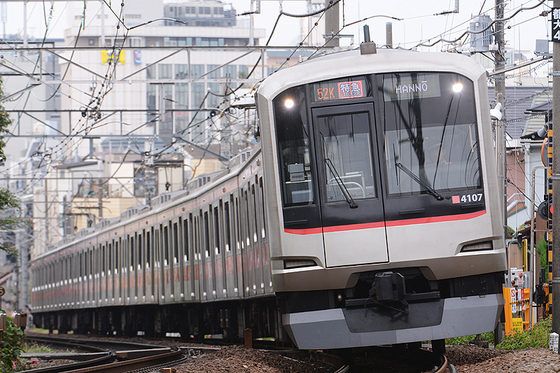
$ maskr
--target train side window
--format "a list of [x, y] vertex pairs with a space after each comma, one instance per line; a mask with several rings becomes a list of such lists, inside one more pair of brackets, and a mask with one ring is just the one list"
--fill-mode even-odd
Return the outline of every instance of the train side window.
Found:
[[178, 223], [174, 222], [176, 223], [173, 223], [173, 260], [174, 264], [178, 263], [179, 254], [179, 250], [178, 231]]
[[204, 222], [203, 220], [204, 225], [203, 227], [204, 233], [204, 237], [205, 243], [204, 241], [205, 253], [206, 257], [210, 257], [210, 244], [209, 239], [210, 241], [209, 226], [209, 220], [208, 211], [204, 211]]
[[119, 241], [116, 241], [115, 244], [115, 274], [118, 274], [119, 262]]
[[163, 242], [164, 264], [166, 267], [169, 263], [169, 232], [167, 224], [163, 229]]
[[243, 226], [245, 227], [246, 231], [245, 230], [246, 235], [244, 240], [248, 248], [252, 247], [251, 246], [251, 229], [252, 227], [250, 221], [249, 195], [249, 194], [247, 190], [246, 191], [245, 189], [243, 198], [244, 208], [244, 222]]
[[189, 259], [189, 251], [190, 247], [188, 243], [189, 243], [189, 237], [190, 239], [189, 232], [189, 220], [187, 217], [183, 222], [183, 241], [184, 253], [183, 251], [184, 258], [184, 262], [187, 262]]
[[145, 233], [146, 237], [146, 269], [150, 269], [151, 253], [151, 246], [152, 248], [151, 241], [150, 241], [152, 236], [150, 233], [150, 231], [149, 231]]
[[83, 254], [81, 251], [79, 254], [79, 273], [80, 281], [83, 277]]
[[155, 258], [154, 256], [155, 263], [154, 267], [160, 267], [160, 230], [156, 229], [154, 232], [154, 242]]
[[101, 255], [101, 273], [103, 277], [105, 274], [105, 269], [106, 253], [106, 249], [105, 245], [102, 246]]
[[257, 244], [258, 238], [258, 233], [257, 235], [258, 230], [259, 216], [259, 210], [257, 204], [257, 195], [255, 191], [255, 186], [254, 183], [251, 187], [252, 201], [253, 215], [251, 219], [254, 223], [253, 239], [255, 244]]
[[236, 227], [235, 232], [236, 238], [235, 236], [236, 242], [236, 250], [239, 251], [241, 250], [241, 240], [242, 234], [240, 222], [240, 213], [239, 202], [239, 198], [235, 198], [235, 217]]
[[262, 239], [266, 238], [266, 209], [264, 191], [263, 179], [261, 176], [259, 179], [259, 185], [260, 199], [262, 210]]
[[219, 208], [215, 206], [214, 210], [214, 214], [213, 218], [214, 222], [214, 238], [215, 254], [218, 255], [221, 253], [220, 244], [220, 233], [219, 224], [220, 226], [219, 219], [220, 219], [219, 212]]
[[192, 220], [193, 220], [193, 248], [194, 252], [195, 260], [200, 260], [201, 258], [200, 254], [199, 235], [199, 220], [197, 216], [194, 216]]
[[93, 258], [94, 258], [93, 254], [93, 250], [92, 248], [89, 252], [89, 278], [92, 279], [92, 276], [94, 272]]
[[231, 250], [231, 230], [230, 223], [231, 225], [230, 218], [231, 218], [230, 213], [230, 207], [229, 209], [230, 204], [227, 200], [224, 204], [224, 225], [225, 233], [224, 231], [225, 248], [226, 252], [230, 252]]
[[145, 237], [141, 234], [139, 234], [137, 240], [138, 241], [137, 244], [138, 247], [137, 252], [137, 259], [138, 269], [141, 270], [142, 268], [142, 262], [143, 258], [142, 254], [143, 244], [143, 237]]
[[135, 255], [134, 237], [130, 236], [129, 237], [129, 243], [128, 250], [130, 254], [129, 263], [129, 267], [131, 272], [134, 271]]
[[112, 243], [108, 243], [107, 245], [108, 249], [108, 263], [107, 267], [108, 275], [111, 275], [112, 271], [112, 259], [113, 251], [112, 249], [113, 245]]

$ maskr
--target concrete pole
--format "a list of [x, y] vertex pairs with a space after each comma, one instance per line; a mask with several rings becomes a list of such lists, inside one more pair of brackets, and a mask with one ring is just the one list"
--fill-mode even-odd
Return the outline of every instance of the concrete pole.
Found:
[[27, 49], [28, 47], [27, 26], [27, 5], [28, 1], [26, 0], [23, 4], [23, 43], [24, 49]]
[[[339, 4], [341, 3], [338, 3], [325, 12], [325, 32], [326, 46], [330, 46], [339, 47], [339, 37], [332, 38], [330, 37], [338, 33], [340, 29], [339, 24], [340, 11]], [[325, 7], [330, 6], [330, 0], [325, 0]]]
[[[500, 184], [500, 190], [502, 193], [502, 198], [500, 198], [501, 209], [504, 215], [504, 237], [506, 237], [507, 231], [506, 193], [506, 189], [505, 142], [505, 107], [504, 103], [505, 99], [505, 74], [498, 74], [495, 80], [495, 96], [496, 102], [501, 104], [503, 115], [501, 119], [497, 121], [496, 136], [497, 168], [498, 176]], [[502, 21], [496, 21], [495, 26], [495, 36], [497, 49], [494, 53], [495, 65], [495, 71], [499, 71], [505, 68], [505, 59], [503, 55], [505, 43], [504, 36], [504, 25]], [[504, 13], [504, 0], [496, 0], [495, 19], [503, 19]]]
[[[553, 102], [552, 127], [553, 131], [552, 138], [553, 155], [552, 164], [552, 187], [553, 191], [552, 200], [553, 206], [560, 206], [560, 147], [557, 145], [560, 144], [560, 43], [553, 41]], [[560, 333], [560, 214], [557, 212], [552, 214], [552, 270], [551, 291], [553, 304], [552, 311], [552, 331]], [[560, 0], [554, 0], [554, 8], [560, 8]]]
[[392, 48], [393, 46], [393, 35], [392, 22], [387, 22], [386, 25], [386, 47], [388, 48]]

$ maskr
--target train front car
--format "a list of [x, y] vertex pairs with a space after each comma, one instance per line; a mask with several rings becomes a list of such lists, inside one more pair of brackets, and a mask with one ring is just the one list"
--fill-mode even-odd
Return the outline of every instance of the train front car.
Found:
[[503, 305], [502, 291], [503, 273], [506, 269], [502, 208], [490, 122], [486, 71], [472, 59], [460, 55], [395, 51], [383, 51], [377, 54], [361, 55], [356, 52], [339, 53], [309, 61], [276, 73], [264, 81], [257, 92], [265, 170], [267, 200], [271, 231], [269, 236], [274, 289], [279, 298], [284, 326], [295, 343], [302, 349], [341, 348], [435, 340], [490, 331], [495, 327]]

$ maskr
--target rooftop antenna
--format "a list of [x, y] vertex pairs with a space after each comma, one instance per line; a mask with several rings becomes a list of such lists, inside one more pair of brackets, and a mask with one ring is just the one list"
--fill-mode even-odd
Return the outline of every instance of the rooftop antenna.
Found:
[[373, 42], [371, 42], [370, 34], [368, 25], [364, 25], [363, 29], [364, 31], [364, 42], [360, 44], [360, 52], [362, 55], [369, 54], [375, 54], [377, 53], [376, 44]]
[[363, 26], [364, 36], [364, 42], [367, 43], [371, 42], [369, 27], [369, 25], [365, 25]]

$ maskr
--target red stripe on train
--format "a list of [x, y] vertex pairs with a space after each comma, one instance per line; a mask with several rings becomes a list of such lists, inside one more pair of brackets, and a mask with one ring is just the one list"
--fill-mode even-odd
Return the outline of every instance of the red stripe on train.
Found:
[[[385, 222], [387, 227], [405, 226], [432, 223], [459, 221], [472, 219], [486, 214], [486, 210], [466, 214], [450, 215], [424, 218], [401, 220], [389, 221]], [[356, 230], [380, 228], [384, 227], [384, 222], [376, 222], [372, 223], [353, 224], [338, 226], [326, 227], [322, 230], [321, 228], [299, 229], [284, 229], [284, 232], [289, 234], [304, 235], [319, 234], [323, 232], [328, 233]]]

